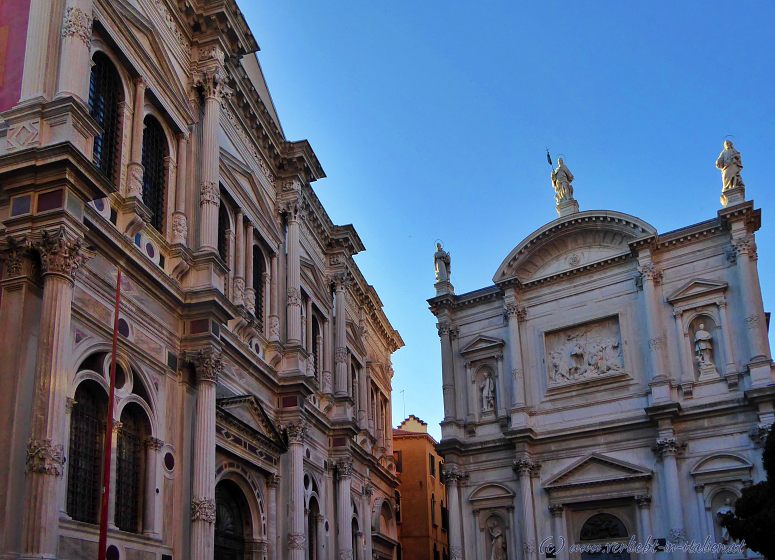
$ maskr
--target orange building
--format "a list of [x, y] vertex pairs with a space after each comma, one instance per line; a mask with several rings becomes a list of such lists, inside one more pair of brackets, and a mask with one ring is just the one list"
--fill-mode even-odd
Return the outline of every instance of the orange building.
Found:
[[448, 560], [449, 552], [447, 529], [448, 525], [446, 488], [443, 483], [443, 465], [441, 456], [435, 451], [437, 443], [427, 432], [427, 423], [411, 414], [393, 432], [394, 453], [399, 483], [397, 499], [399, 528], [398, 533], [401, 546], [399, 559], [412, 560]]

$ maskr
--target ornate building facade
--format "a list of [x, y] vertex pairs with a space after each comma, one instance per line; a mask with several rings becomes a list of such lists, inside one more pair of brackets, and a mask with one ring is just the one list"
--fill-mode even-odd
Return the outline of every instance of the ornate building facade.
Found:
[[[264, 559], [393, 559], [396, 553], [395, 488], [391, 422], [391, 354], [404, 343], [383, 313], [381, 301], [352, 258], [365, 248], [353, 226], [334, 225], [309, 184], [325, 175], [308, 142], [286, 140], [255, 54], [259, 47], [234, 0], [21, 0], [0, 13], [25, 46], [20, 57], [5, 59], [0, 112], [0, 244], [2, 251], [0, 310], [0, 427], [5, 451], [0, 458], [0, 558], [96, 558], [104, 441], [112, 443], [109, 558], [155, 560]], [[105, 432], [114, 298], [118, 266], [122, 272], [114, 431]]]
[[[441, 341], [444, 414], [439, 452], [445, 457], [449, 511], [451, 559], [538, 559], [555, 549], [556, 558], [654, 558], [651, 550], [593, 554], [595, 545], [664, 540], [665, 546], [731, 542], [717, 515], [730, 510], [743, 487], [763, 479], [760, 443], [774, 419], [775, 383], [757, 269], [755, 233], [760, 227], [760, 211], [744, 198], [740, 159], [730, 144], [724, 153], [740, 167], [731, 169], [719, 158], [724, 177], [721, 210], [708, 220], [662, 234], [643, 219], [613, 211], [579, 211], [571, 183], [574, 178], [563, 162], [552, 175], [559, 217], [531, 234], [516, 246], [497, 269], [492, 286], [456, 296], [449, 275], [450, 255], [439, 246], [436, 253], [437, 295], [429, 300]], [[694, 558], [718, 558], [717, 549], [694, 549]], [[690, 550], [677, 548], [666, 557], [684, 558]]]

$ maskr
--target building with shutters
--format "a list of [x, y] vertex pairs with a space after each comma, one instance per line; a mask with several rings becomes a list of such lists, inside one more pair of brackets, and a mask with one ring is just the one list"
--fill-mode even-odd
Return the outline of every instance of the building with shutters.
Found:
[[[258, 44], [234, 0], [22, 0], [0, 6], [0, 27], [8, 32], [0, 96], [0, 236], [2, 266], [0, 304], [0, 431], [5, 452], [0, 457], [0, 558], [96, 558], [103, 450], [106, 439], [112, 447], [108, 558], [153, 560], [270, 559], [392, 559], [396, 557], [395, 488], [391, 419], [391, 354], [404, 343], [385, 315], [379, 298], [352, 258], [365, 247], [352, 225], [334, 225], [310, 185], [325, 174], [309, 143], [286, 139], [256, 56]], [[119, 266], [122, 274], [114, 431], [105, 433], [115, 285]]]

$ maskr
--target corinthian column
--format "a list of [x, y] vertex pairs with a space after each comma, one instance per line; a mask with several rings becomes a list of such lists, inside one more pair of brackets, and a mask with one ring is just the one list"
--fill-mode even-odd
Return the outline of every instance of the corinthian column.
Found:
[[192, 521], [191, 534], [191, 560], [212, 560], [214, 551], [215, 494], [216, 400], [216, 385], [223, 368], [220, 351], [212, 348], [207, 348], [200, 351], [195, 360], [198, 385], [196, 407], [196, 422], [194, 428], [194, 448], [191, 516]]
[[178, 134], [177, 160], [175, 202], [175, 210], [173, 214], [172, 229], [172, 244], [187, 244], [188, 225], [186, 214], [187, 159], [188, 138], [186, 134]]
[[[743, 231], [733, 233], [732, 245], [736, 255], [736, 264], [741, 287], [740, 292], [748, 335], [749, 347], [749, 362], [768, 361], [770, 354], [766, 322], [761, 295], [761, 290], [757, 268], [757, 252], [753, 235]], [[766, 369], [769, 370], [769, 362]]]
[[350, 459], [342, 459], [337, 464], [337, 470], [336, 474], [338, 482], [337, 503], [337, 521], [338, 531], [337, 544], [338, 560], [353, 560], [352, 539], [352, 523], [351, 484], [353, 463]]
[[511, 388], [511, 408], [523, 408], [526, 404], [526, 396], [525, 379], [523, 373], [519, 324], [520, 320], [524, 318], [525, 309], [519, 307], [516, 298], [516, 293], [512, 287], [507, 292], [504, 308], [508, 323], [509, 341], [509, 353]]
[[303, 450], [304, 437], [306, 432], [306, 426], [302, 423], [298, 423], [287, 426], [291, 467], [290, 478], [290, 490], [288, 545], [288, 560], [304, 560], [305, 554], [304, 513]]
[[299, 201], [286, 205], [287, 227], [287, 342], [291, 345], [301, 345], [301, 318], [300, 265], [300, 210]]
[[277, 474], [270, 474], [267, 478], [267, 530], [268, 552], [268, 560], [279, 560], [277, 541], [277, 488], [280, 478]]
[[346, 335], [346, 289], [348, 281], [347, 274], [338, 274], [334, 277], [335, 289], [335, 392], [336, 396], [347, 396], [347, 386], [348, 367], [347, 360]]
[[[656, 451], [661, 456], [663, 467], [663, 476], [669, 524], [669, 531], [668, 540], [674, 544], [685, 540], [686, 536], [684, 528], [681, 493], [679, 481], [676, 457], [682, 446], [675, 437], [665, 437], [657, 440], [656, 445]], [[685, 558], [685, 553], [675, 552], [673, 558]]]
[[461, 475], [458, 471], [448, 468], [446, 476], [446, 482], [448, 497], [448, 512], [449, 530], [450, 560], [464, 560], [464, 550], [462, 544], [462, 526], [461, 522], [462, 518], [459, 497], [458, 485]]
[[449, 320], [445, 317], [440, 317], [437, 326], [438, 334], [440, 338], [442, 358], [442, 380], [444, 411], [444, 422], [454, 420], [457, 416], [455, 401], [455, 388], [453, 364], [453, 355], [450, 334], [450, 325]]
[[71, 311], [75, 274], [87, 257], [81, 241], [68, 234], [62, 226], [55, 234], [44, 232], [42, 239], [35, 247], [40, 255], [43, 278], [43, 294], [40, 318], [40, 333], [37, 348], [35, 386], [33, 401], [31, 437], [27, 446], [26, 470], [27, 474], [27, 496], [25, 509], [24, 544], [24, 558], [54, 558], [57, 552], [59, 506], [58, 508], [59, 480], [63, 475], [65, 464], [63, 422], [65, 415], [69, 360], [71, 345]]
[[363, 486], [362, 520], [362, 524], [365, 543], [365, 559], [369, 559], [373, 558], [372, 527], [371, 518], [372, 510], [371, 499], [374, 489], [370, 482]]
[[651, 260], [651, 255], [649, 249], [643, 249], [638, 257], [640, 263], [639, 270], [641, 275], [645, 306], [646, 331], [647, 331], [652, 379], [650, 384], [652, 391], [652, 398], [657, 401], [670, 399], [669, 381], [667, 374], [665, 351], [665, 338], [662, 327], [659, 305], [658, 285], [661, 281], [662, 273]]
[[524, 520], [523, 527], [524, 531], [522, 540], [524, 549], [524, 554], [523, 558], [534, 560], [538, 560], [538, 551], [536, 535], [536, 523], [534, 509], [531, 476], [540, 466], [532, 461], [529, 457], [524, 456], [514, 461], [514, 469], [517, 473], [519, 480], [520, 491], [518, 496], [519, 504], [515, 504], [516, 511], [522, 511], [524, 515]]
[[[202, 72], [198, 77], [198, 83], [202, 88], [204, 95], [204, 112], [202, 130], [203, 137], [201, 159], [201, 168], [202, 183], [200, 193], [201, 220], [200, 227], [200, 248], [204, 251], [217, 251], [218, 229], [218, 211], [220, 202], [219, 187], [219, 145], [218, 134], [221, 104], [221, 100], [225, 90], [224, 81], [225, 77], [223, 70], [219, 64]], [[214, 56], [218, 62], [222, 63], [223, 54], [216, 47]]]
[[67, 0], [62, 25], [62, 37], [59, 64], [59, 72], [56, 97], [72, 96], [87, 104], [89, 96], [90, 54], [90, 43], [92, 32], [92, 0]]

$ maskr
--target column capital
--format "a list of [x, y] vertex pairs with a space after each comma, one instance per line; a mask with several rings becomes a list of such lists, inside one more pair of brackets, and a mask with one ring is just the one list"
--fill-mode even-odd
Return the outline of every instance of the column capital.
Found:
[[338, 272], [331, 275], [331, 283], [334, 284], [335, 290], [341, 292], [345, 291], [349, 286], [351, 284], [352, 280], [350, 273], [345, 271], [346, 272]]
[[191, 506], [191, 520], [194, 521], [200, 520], [211, 524], [215, 522], [216, 518], [216, 509], [214, 500], [207, 498], [195, 498], [192, 499]]
[[335, 363], [346, 363], [348, 356], [348, 351], [346, 347], [337, 347], [335, 351]]
[[447, 467], [445, 470], [444, 480], [444, 484], [448, 486], [455, 486], [459, 484], [467, 475], [466, 473], [458, 468], [451, 468]]
[[148, 449], [155, 451], [159, 451], [163, 447], [164, 443], [163, 441], [157, 438], [153, 437], [149, 437], [145, 439], [145, 444]]
[[442, 320], [437, 323], [437, 328], [438, 334], [440, 338], [448, 336], [452, 327], [448, 320]]
[[633, 498], [640, 509], [645, 509], [649, 508], [653, 498], [649, 495], [638, 495]]
[[200, 195], [200, 206], [211, 205], [220, 206], [220, 195], [219, 190], [215, 182], [211, 181], [204, 181], [201, 186]]
[[527, 311], [524, 307], [519, 305], [516, 301], [512, 300], [510, 301], [506, 301], [504, 305], [504, 314], [507, 320], [517, 320], [521, 322], [525, 320], [527, 315]]
[[220, 351], [211, 347], [200, 349], [194, 359], [194, 363], [199, 383], [210, 383], [217, 384], [219, 376], [223, 373], [223, 364]]
[[513, 468], [517, 473], [519, 477], [527, 475], [534, 477], [538, 476], [540, 472], [541, 464], [532, 460], [528, 455], [523, 455], [514, 460], [513, 464]]
[[662, 278], [662, 272], [654, 263], [650, 261], [646, 261], [637, 268], [643, 280], [652, 281], [656, 284], [660, 283]]
[[63, 38], [73, 37], [79, 40], [88, 46], [91, 38], [92, 32], [93, 17], [91, 13], [86, 12], [80, 8], [75, 6], [70, 6], [65, 11], [63, 19], [61, 34]]
[[306, 435], [307, 429], [306, 425], [302, 422], [298, 422], [286, 425], [286, 432], [288, 437], [289, 443], [294, 444], [302, 444]]
[[351, 478], [353, 469], [353, 461], [349, 458], [339, 460], [336, 464], [336, 476], [338, 480], [347, 478]]
[[29, 440], [26, 451], [26, 472], [50, 475], [58, 477], [62, 476], [64, 472], [65, 457], [63, 445], [52, 444], [51, 440], [47, 439], [39, 440], [34, 438]]
[[550, 513], [553, 517], [561, 517], [564, 509], [564, 505], [562, 504], [553, 504], [548, 507], [548, 509]]
[[372, 495], [374, 491], [374, 486], [370, 483], [368, 483], [363, 486], [363, 495], [366, 496], [370, 496]]
[[662, 457], [667, 456], [676, 456], [685, 446], [676, 437], [666, 437], [664, 438], [657, 439], [654, 451]]
[[269, 475], [266, 478], [267, 486], [270, 488], [277, 488], [280, 482], [281, 478], [278, 474], [274, 473]]
[[63, 225], [56, 232], [44, 231], [41, 240], [33, 245], [40, 255], [42, 272], [44, 276], [49, 274], [62, 276], [73, 282], [78, 269], [95, 253], [83, 246], [83, 239], [67, 234]]
[[732, 249], [735, 255], [738, 257], [745, 255], [754, 260], [757, 256], [756, 245], [753, 235], [747, 234], [733, 237], [731, 243]]

